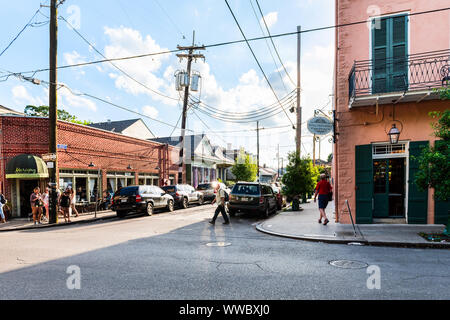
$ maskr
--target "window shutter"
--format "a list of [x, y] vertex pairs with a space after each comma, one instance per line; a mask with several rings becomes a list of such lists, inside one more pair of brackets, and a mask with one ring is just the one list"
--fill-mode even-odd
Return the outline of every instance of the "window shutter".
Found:
[[361, 145], [355, 147], [355, 173], [356, 195], [356, 224], [368, 224], [372, 223], [373, 199], [373, 175], [372, 152], [372, 146], [370, 145]]
[[372, 89], [373, 93], [386, 92], [387, 87], [387, 72], [386, 63], [388, 56], [387, 19], [373, 19], [372, 22], [373, 62], [373, 80]]
[[410, 142], [409, 155], [409, 179], [408, 184], [409, 188], [408, 193], [408, 224], [426, 224], [427, 222], [428, 194], [428, 190], [422, 191], [419, 189], [415, 182], [415, 176], [419, 169], [419, 165], [417, 159], [421, 154], [423, 149], [428, 147], [428, 141], [419, 141], [415, 142]]
[[391, 91], [401, 91], [406, 90], [408, 81], [407, 72], [407, 16], [401, 16], [397, 17], [391, 18], [392, 30], [391, 52], [392, 62], [392, 68]]

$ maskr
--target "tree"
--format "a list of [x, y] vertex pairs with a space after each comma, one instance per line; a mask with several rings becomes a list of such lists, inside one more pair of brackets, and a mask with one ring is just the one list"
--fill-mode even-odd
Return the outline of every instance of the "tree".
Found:
[[241, 152], [237, 159], [236, 163], [231, 169], [232, 174], [236, 177], [236, 181], [247, 181], [251, 182], [255, 180], [258, 172], [257, 164], [250, 160], [250, 155], [246, 154], [241, 150]]
[[304, 198], [314, 190], [319, 174], [319, 169], [313, 166], [312, 160], [309, 158], [305, 158], [301, 159], [296, 151], [288, 154], [288, 164], [286, 168], [286, 173], [282, 176], [283, 188], [283, 193], [290, 198], [297, 199], [301, 196]]
[[[45, 117], [49, 117], [49, 107], [47, 106], [41, 106], [27, 105], [24, 110], [25, 114], [30, 116]], [[68, 112], [62, 109], [57, 109], [57, 114], [58, 120], [66, 121], [85, 125], [92, 123], [92, 122], [84, 120], [80, 120], [75, 117], [77, 116], [72, 115]]]
[[430, 116], [439, 120], [434, 125], [433, 123], [434, 135], [441, 140], [436, 141], [435, 146], [424, 149], [418, 158], [419, 170], [415, 181], [420, 189], [425, 190], [430, 187], [435, 188], [435, 197], [444, 201], [450, 198], [450, 109], [448, 109], [443, 112], [430, 112]]

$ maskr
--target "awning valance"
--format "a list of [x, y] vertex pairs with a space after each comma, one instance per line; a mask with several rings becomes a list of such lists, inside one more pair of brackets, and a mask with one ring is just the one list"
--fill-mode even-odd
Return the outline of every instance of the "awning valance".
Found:
[[13, 179], [17, 178], [22, 179], [33, 179], [48, 178], [49, 176], [47, 166], [43, 159], [39, 157], [29, 154], [21, 154], [9, 160], [6, 165], [6, 179]]

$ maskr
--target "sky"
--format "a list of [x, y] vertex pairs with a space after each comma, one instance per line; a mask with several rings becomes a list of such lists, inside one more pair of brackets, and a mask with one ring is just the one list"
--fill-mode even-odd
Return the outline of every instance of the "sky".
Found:
[[[191, 46], [195, 30], [195, 45], [208, 45], [244, 39], [224, 0], [79, 0], [66, 0], [58, 9], [58, 66], [101, 60], [105, 57], [116, 58], [177, 49], [177, 45]], [[175, 88], [175, 71], [186, 69], [186, 60], [180, 60], [174, 52], [128, 60], [95, 64], [58, 70], [58, 83], [63, 84], [58, 91], [58, 108], [66, 110], [80, 119], [98, 122], [142, 118], [156, 136], [161, 137], [180, 134], [182, 102], [180, 94]], [[295, 88], [291, 80], [297, 82], [297, 35], [274, 37], [274, 43], [289, 75], [283, 69], [269, 40], [250, 41], [251, 46], [274, 91], [270, 87], [246, 43], [241, 43], [211, 47], [201, 51], [206, 59], [193, 62], [192, 69], [201, 74], [201, 91], [191, 93], [198, 99], [212, 107], [226, 113], [254, 111], [276, 103]], [[49, 81], [48, 71], [24, 73], [49, 67], [49, 8], [39, 6], [49, 4], [49, 0], [17, 0], [3, 3], [0, 15], [0, 53], [6, 48], [38, 10], [31, 23], [0, 57], [0, 77], [10, 72], [21, 72], [26, 76]], [[301, 95], [302, 118], [305, 122], [312, 117], [315, 109], [331, 110], [334, 57], [334, 29], [304, 33], [301, 37]], [[299, 24], [303, 30], [334, 25], [334, 0], [258, 0], [266, 22], [272, 35], [295, 32]], [[247, 151], [257, 154], [256, 122], [241, 124], [219, 121], [193, 108], [189, 108], [187, 122], [187, 133], [206, 133], [213, 144], [235, 148], [244, 147]], [[286, 111], [259, 122], [259, 128], [281, 128], [260, 130], [260, 163], [276, 169], [278, 147], [285, 166], [288, 152], [295, 151], [295, 132], [289, 125], [296, 122], [296, 114], [289, 111], [290, 106], [285, 106]], [[48, 90], [45, 84], [37, 85], [16, 77], [9, 77], [0, 82], [0, 104], [22, 112], [26, 105], [48, 105]], [[261, 37], [266, 31], [255, 0], [228, 0], [229, 4], [247, 38]], [[302, 155], [312, 155], [312, 135], [303, 123], [302, 128]], [[321, 159], [326, 159], [333, 150], [328, 135], [321, 142]], [[144, 117], [81, 94], [89, 94], [147, 116]], [[134, 82], [116, 67], [141, 83]], [[316, 144], [316, 159], [320, 155]], [[84, 37], [91, 45], [87, 44], [80, 36]]]

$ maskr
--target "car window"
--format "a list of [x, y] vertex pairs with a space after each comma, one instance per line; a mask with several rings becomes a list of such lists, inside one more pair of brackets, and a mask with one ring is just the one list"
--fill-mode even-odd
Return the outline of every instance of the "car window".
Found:
[[259, 187], [258, 185], [242, 184], [237, 184], [233, 187], [232, 192], [232, 193], [239, 194], [258, 195], [259, 195]]
[[211, 184], [199, 184], [197, 188], [197, 190], [205, 190], [210, 189], [212, 188]]
[[165, 191], [161, 189], [161, 188], [157, 186], [153, 186], [152, 188], [153, 188], [155, 193], [158, 194], [165, 193]]
[[137, 194], [138, 194], [138, 187], [136, 186], [132, 187], [127, 187], [120, 189], [120, 195], [123, 196], [133, 196]]
[[175, 193], [176, 191], [176, 190], [175, 186], [165, 186], [161, 188], [166, 191], [168, 193]]

